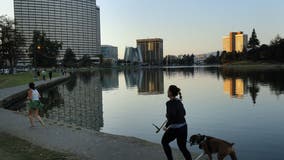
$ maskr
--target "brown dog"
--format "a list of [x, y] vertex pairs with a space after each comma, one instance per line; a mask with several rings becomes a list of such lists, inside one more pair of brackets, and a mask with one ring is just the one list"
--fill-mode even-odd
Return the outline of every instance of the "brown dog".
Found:
[[190, 141], [191, 146], [194, 145], [199, 145], [199, 148], [204, 150], [204, 154], [207, 154], [209, 158], [209, 160], [212, 160], [212, 154], [217, 153], [218, 160], [223, 160], [226, 156], [230, 155], [231, 159], [233, 160], [237, 160], [236, 154], [233, 148], [234, 143], [230, 143], [223, 140], [208, 136], [198, 134], [196, 135], [191, 136]]

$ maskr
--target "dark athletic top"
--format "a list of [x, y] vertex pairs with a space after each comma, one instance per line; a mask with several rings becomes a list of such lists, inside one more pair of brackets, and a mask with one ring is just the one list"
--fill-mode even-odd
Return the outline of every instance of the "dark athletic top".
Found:
[[183, 117], [186, 115], [186, 111], [185, 110], [182, 102], [178, 99], [172, 99], [174, 100], [170, 100], [166, 103], [167, 111], [166, 116], [168, 121], [166, 125], [167, 128], [169, 125], [176, 124], [181, 124], [186, 122], [185, 118]]

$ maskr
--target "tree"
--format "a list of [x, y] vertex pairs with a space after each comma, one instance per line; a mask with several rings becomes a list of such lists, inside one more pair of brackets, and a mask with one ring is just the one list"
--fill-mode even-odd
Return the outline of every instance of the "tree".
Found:
[[282, 39], [280, 35], [278, 33], [277, 35], [272, 41], [271, 39], [270, 45], [273, 46], [279, 45]]
[[258, 40], [257, 35], [255, 29], [253, 29], [252, 34], [251, 36], [248, 44], [249, 48], [255, 49], [260, 45], [260, 41]]
[[8, 61], [8, 62], [10, 69], [10, 73], [15, 66], [16, 66], [19, 55], [23, 54], [23, 50], [21, 48], [25, 45], [25, 41], [23, 37], [15, 28], [15, 22], [5, 16], [1, 16], [0, 19], [0, 30], [1, 34], [0, 41], [1, 41], [0, 46], [0, 50], [1, 56], [0, 56], [3, 62], [2, 62], [3, 64], [5, 60]]
[[103, 54], [99, 54], [95, 56], [99, 57], [100, 61], [100, 65], [101, 63], [102, 65], [104, 58]]
[[85, 55], [80, 59], [79, 64], [79, 66], [82, 67], [88, 67], [92, 65], [92, 61], [90, 57], [91, 56]]
[[3, 69], [4, 67], [4, 63], [5, 65], [4, 60], [4, 56], [3, 58], [2, 54], [0, 54], [0, 69]]
[[206, 58], [204, 62], [206, 63], [204, 64], [212, 64], [210, 65], [214, 64], [218, 64], [218, 58], [216, 56], [212, 55], [211, 55], [207, 58]]
[[77, 61], [76, 58], [75, 54], [74, 53], [71, 48], [67, 48], [65, 52], [65, 54], [63, 60], [63, 66], [66, 67], [73, 67], [75, 66]]
[[30, 55], [33, 59], [33, 65], [36, 67], [40, 66], [41, 67], [52, 67], [57, 65], [57, 57], [59, 53], [59, 50], [62, 49], [62, 42], [54, 41], [52, 41], [48, 38], [47, 38], [45, 33], [43, 32], [38, 31], [34, 31], [33, 36], [33, 41], [29, 48], [29, 50], [31, 53], [31, 55]]

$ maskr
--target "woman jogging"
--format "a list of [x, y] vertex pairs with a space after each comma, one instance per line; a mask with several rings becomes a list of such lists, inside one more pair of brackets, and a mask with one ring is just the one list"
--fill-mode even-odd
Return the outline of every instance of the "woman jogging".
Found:
[[34, 127], [34, 121], [33, 119], [34, 117], [38, 119], [42, 126], [45, 127], [45, 125], [40, 116], [39, 115], [39, 108], [40, 110], [43, 106], [43, 104], [41, 104], [40, 99], [39, 101], [40, 95], [36, 88], [35, 90], [35, 85], [34, 83], [30, 83], [29, 86], [28, 95], [27, 99], [29, 100], [28, 106], [29, 116], [28, 116], [30, 121], [31, 127]]
[[[173, 160], [172, 152], [169, 143], [177, 139], [177, 143], [179, 148], [183, 155], [186, 160], [192, 160], [192, 159], [191, 155], [186, 146], [187, 140], [187, 126], [186, 121], [184, 117], [186, 114], [184, 107], [182, 101], [181, 103], [182, 98], [180, 90], [177, 86], [173, 85], [171, 85], [168, 90], [168, 96], [170, 100], [166, 103], [167, 112], [166, 115], [167, 119], [167, 123], [164, 128], [165, 132], [163, 136], [162, 141], [163, 148], [168, 160]], [[176, 98], [179, 94], [180, 99]]]

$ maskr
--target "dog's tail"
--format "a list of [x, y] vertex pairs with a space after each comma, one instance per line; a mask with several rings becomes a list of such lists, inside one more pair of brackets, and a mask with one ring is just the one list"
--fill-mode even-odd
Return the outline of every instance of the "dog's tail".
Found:
[[233, 160], [237, 160], [237, 157], [235, 151], [233, 150], [230, 154], [231, 159]]

